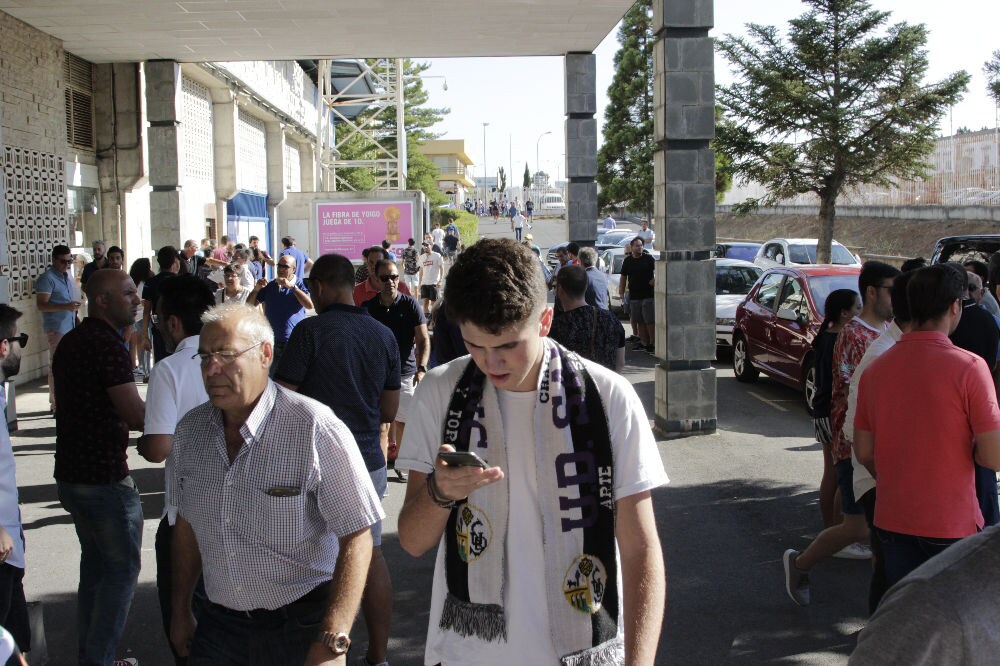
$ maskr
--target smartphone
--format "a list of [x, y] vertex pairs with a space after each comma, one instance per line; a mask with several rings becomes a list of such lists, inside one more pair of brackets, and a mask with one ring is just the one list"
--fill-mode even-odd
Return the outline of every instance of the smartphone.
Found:
[[482, 469], [487, 469], [488, 465], [480, 456], [473, 452], [463, 451], [455, 452], [439, 452], [438, 457], [450, 466], [455, 466], [462, 467], [466, 466], [471, 467], [478, 467]]

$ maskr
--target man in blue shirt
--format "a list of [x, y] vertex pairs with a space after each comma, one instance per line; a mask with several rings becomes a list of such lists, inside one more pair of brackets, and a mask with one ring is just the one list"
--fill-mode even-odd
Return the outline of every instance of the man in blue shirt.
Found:
[[[292, 332], [275, 375], [277, 382], [325, 404], [346, 424], [353, 434], [378, 496], [384, 496], [387, 489], [386, 457], [380, 443], [380, 425], [392, 423], [396, 415], [400, 390], [400, 362], [397, 342], [390, 330], [370, 316], [366, 310], [353, 304], [354, 267], [346, 257], [327, 253], [316, 260], [306, 281], [318, 314], [299, 323]], [[373, 550], [362, 602], [362, 608], [368, 632], [367, 664], [385, 663], [392, 609], [392, 586], [388, 568], [381, 552], [381, 525], [380, 521], [371, 526]]]
[[45, 333], [49, 349], [49, 368], [48, 379], [50, 408], [54, 413], [56, 406], [53, 377], [51, 369], [52, 359], [60, 341], [64, 335], [75, 328], [80, 301], [76, 299], [74, 283], [69, 274], [72, 258], [70, 250], [66, 245], [56, 245], [52, 251], [52, 266], [37, 279], [35, 287], [36, 291], [36, 305], [42, 316], [42, 328]]
[[[0, 562], [0, 625], [7, 628], [22, 651], [30, 650], [30, 630], [23, 587], [23, 580], [25, 565], [25, 550], [15, 473], [15, 462], [5, 418], [0, 420]], [[20, 368], [21, 352], [27, 341], [27, 335], [18, 335], [17, 321], [23, 313], [7, 305], [0, 303], [0, 416], [6, 412], [6, 395], [1, 384], [17, 374]]]
[[272, 377], [280, 362], [281, 355], [292, 331], [297, 323], [306, 317], [306, 309], [313, 309], [313, 304], [306, 286], [302, 280], [295, 277], [296, 263], [293, 255], [282, 253], [277, 262], [277, 278], [270, 282], [263, 278], [258, 281], [247, 299], [247, 304], [261, 304], [274, 332], [273, 361], [269, 370]]
[[[278, 257], [290, 255], [294, 258], [295, 264], [295, 278], [301, 282], [306, 272], [311, 269], [313, 262], [307, 255], [296, 247], [294, 238], [290, 236], [286, 236], [281, 239], [283, 247]], [[277, 364], [277, 356], [272, 365], [273, 369]]]

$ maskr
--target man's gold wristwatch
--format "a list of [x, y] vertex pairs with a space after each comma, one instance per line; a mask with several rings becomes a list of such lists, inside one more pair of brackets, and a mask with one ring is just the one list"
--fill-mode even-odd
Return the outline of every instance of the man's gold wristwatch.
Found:
[[319, 631], [313, 641], [323, 644], [335, 655], [340, 656], [347, 653], [351, 643], [349, 636], [345, 633], [341, 632], [334, 633], [323, 631]]

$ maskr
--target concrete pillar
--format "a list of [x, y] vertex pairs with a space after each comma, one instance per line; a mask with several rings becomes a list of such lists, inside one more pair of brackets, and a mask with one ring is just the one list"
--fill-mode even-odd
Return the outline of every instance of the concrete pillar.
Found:
[[283, 123], [276, 121], [265, 122], [265, 139], [267, 170], [267, 183], [268, 205], [272, 209], [282, 203], [287, 195], [285, 162], [286, 158], [285, 149], [285, 136]]
[[166, 245], [182, 246], [181, 232], [184, 211], [181, 181], [183, 174], [183, 140], [180, 122], [181, 87], [181, 72], [179, 64], [174, 61], [148, 61], [145, 66], [147, 116], [150, 126], [148, 132], [150, 198], [150, 238], [153, 251]]
[[596, 56], [591, 53], [566, 53], [565, 58], [565, 133], [566, 137], [567, 215], [568, 239], [578, 242], [581, 246], [594, 244], [598, 216], [597, 203], [597, 124], [595, 118], [596, 110]]
[[318, 189], [316, 185], [314, 157], [314, 146], [310, 143], [298, 143], [298, 149], [300, 170], [300, 192], [314, 192]]
[[109, 245], [118, 245], [126, 249], [125, 226], [124, 193], [132, 189], [144, 175], [139, 68], [136, 62], [94, 65], [94, 103], [97, 164], [101, 195], [102, 237]]
[[214, 172], [214, 181], [217, 200], [228, 200], [235, 196], [238, 191], [237, 180], [236, 133], [238, 110], [234, 94], [230, 89], [211, 87], [210, 91], [213, 107], [213, 125], [212, 129]]
[[708, 145], [714, 134], [714, 88], [713, 45], [708, 33], [713, 24], [713, 0], [654, 0], [653, 28], [658, 38], [654, 48], [654, 138], [658, 146], [654, 155], [654, 215], [655, 247], [662, 252], [656, 275], [656, 347], [659, 360], [655, 377], [655, 421], [657, 428], [668, 435], [713, 432], [717, 425], [715, 370], [711, 364], [715, 354], [715, 330], [714, 261], [709, 258], [715, 243], [714, 151]]

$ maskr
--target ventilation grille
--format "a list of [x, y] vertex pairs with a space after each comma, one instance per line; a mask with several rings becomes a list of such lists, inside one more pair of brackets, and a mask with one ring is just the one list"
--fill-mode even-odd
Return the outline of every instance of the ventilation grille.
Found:
[[86, 149], [94, 149], [94, 126], [92, 64], [70, 53], [65, 53], [64, 66], [67, 143], [72, 147]]

